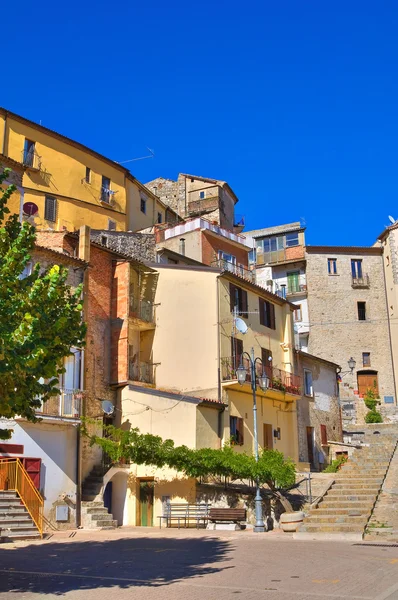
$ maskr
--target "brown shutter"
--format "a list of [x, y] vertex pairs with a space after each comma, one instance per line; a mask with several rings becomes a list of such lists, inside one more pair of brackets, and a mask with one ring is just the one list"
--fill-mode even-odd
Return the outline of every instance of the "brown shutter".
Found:
[[230, 283], [230, 309], [231, 313], [234, 311], [236, 299], [236, 287], [234, 284]]
[[242, 317], [248, 318], [248, 296], [247, 291], [243, 290], [241, 290], [241, 305], [240, 309]]
[[243, 430], [244, 432], [243, 418], [237, 418], [236, 435], [236, 443], [240, 445], [243, 445], [244, 441], [244, 437]]
[[269, 303], [269, 307], [270, 323], [270, 328], [275, 330], [276, 329], [275, 316], [275, 305], [271, 303]]
[[261, 325], [265, 325], [264, 314], [264, 300], [261, 298], [259, 298], [259, 305], [260, 323]]
[[321, 433], [321, 445], [327, 445], [327, 429], [326, 425], [322, 425], [321, 423], [320, 427]]

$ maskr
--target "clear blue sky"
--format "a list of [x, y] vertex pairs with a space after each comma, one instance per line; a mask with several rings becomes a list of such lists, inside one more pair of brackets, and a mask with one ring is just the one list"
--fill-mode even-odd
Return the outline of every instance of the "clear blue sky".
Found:
[[398, 76], [398, 4], [394, 1], [249, 0], [245, 2], [208, 0], [198, 2], [117, 0], [110, 2], [85, 0], [56, 3], [44, 0], [39, 3], [23, 0], [9, 12], [10, 22], [2, 33], [4, 47], [0, 105], [77, 140], [119, 162], [147, 154], [146, 145], [155, 150], [155, 159], [126, 164], [143, 183], [157, 176], [175, 178], [180, 171], [227, 180], [240, 199], [236, 212], [245, 214], [248, 229], [306, 219], [308, 244], [371, 244], [388, 222], [388, 213], [398, 218]]

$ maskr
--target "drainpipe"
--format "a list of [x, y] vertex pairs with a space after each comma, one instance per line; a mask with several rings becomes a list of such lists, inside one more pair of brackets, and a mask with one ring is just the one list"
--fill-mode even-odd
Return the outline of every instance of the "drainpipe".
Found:
[[387, 286], [385, 270], [384, 254], [384, 250], [382, 247], [382, 243], [380, 240], [380, 246], [382, 249], [382, 253], [381, 258], [383, 266], [383, 275], [385, 294], [386, 309], [388, 318], [388, 326], [389, 342], [392, 365], [393, 380], [395, 399], [395, 403], [397, 406], [397, 393], [395, 373], [395, 363], [393, 355], [393, 351], [392, 342], [390, 322], [389, 311], [388, 299], [387, 292]]
[[179, 251], [181, 255], [185, 256], [185, 238], [180, 238], [179, 243]]
[[77, 428], [76, 453], [76, 527], [79, 528], [81, 527], [81, 510], [82, 492], [81, 469], [81, 462], [80, 458], [81, 448], [81, 437], [80, 424]]
[[[217, 354], [218, 376], [218, 401], [221, 402], [222, 400], [221, 372], [220, 341], [220, 289], [219, 291], [220, 281], [218, 277], [216, 279], [216, 291], [217, 313]], [[218, 423], [218, 433], [220, 440], [220, 447], [222, 446], [223, 434], [223, 423], [225, 407], [224, 405], [219, 412]]]

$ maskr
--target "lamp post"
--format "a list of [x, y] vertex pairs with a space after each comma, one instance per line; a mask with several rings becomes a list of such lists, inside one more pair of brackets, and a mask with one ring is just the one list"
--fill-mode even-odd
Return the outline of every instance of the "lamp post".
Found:
[[[251, 349], [251, 355], [245, 351], [241, 357], [241, 363], [237, 370], [237, 378], [240, 385], [245, 383], [248, 370], [243, 365], [243, 357], [246, 357], [249, 361], [251, 377], [251, 385], [253, 397], [253, 412], [254, 434], [254, 441], [255, 459], [257, 463], [259, 459], [258, 431], [257, 430], [257, 414], [256, 391], [257, 387], [256, 364], [259, 363], [262, 367], [262, 373], [258, 378], [260, 388], [264, 391], [268, 388], [268, 378], [265, 373], [263, 364], [260, 358], [254, 358], [254, 348]], [[262, 514], [262, 503], [259, 480], [257, 479], [256, 484], [255, 511], [256, 523], [254, 528], [254, 532], [265, 532], [265, 526]]]
[[352, 375], [354, 370], [356, 366], [356, 362], [354, 358], [352, 357], [350, 357], [350, 358], [347, 362], [349, 369], [348, 371], [339, 371], [338, 374], [340, 377], [341, 378], [345, 376], [345, 375], [349, 373]]

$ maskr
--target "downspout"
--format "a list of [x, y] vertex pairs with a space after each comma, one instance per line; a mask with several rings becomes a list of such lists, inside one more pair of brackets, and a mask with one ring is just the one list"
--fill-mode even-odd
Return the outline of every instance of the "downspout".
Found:
[[[219, 289], [220, 283], [219, 276], [216, 279], [216, 291], [217, 313], [217, 354], [218, 376], [218, 400], [221, 404], [222, 398], [221, 373], [220, 340], [220, 293]], [[218, 417], [218, 435], [220, 442], [220, 447], [222, 446], [223, 434], [223, 423], [225, 407], [224, 405], [219, 412]]]
[[81, 510], [82, 492], [81, 469], [81, 462], [80, 458], [81, 450], [81, 434], [80, 425], [78, 425], [76, 435], [77, 433], [76, 446], [76, 527], [79, 528], [81, 527]]
[[385, 270], [384, 251], [381, 245], [381, 240], [380, 242], [380, 246], [382, 250], [382, 254], [381, 256], [383, 267], [383, 275], [385, 294], [386, 308], [388, 320], [388, 330], [390, 351], [392, 364], [393, 381], [394, 387], [395, 401], [396, 406], [397, 404], [397, 393], [395, 373], [395, 364], [393, 353], [392, 339], [391, 332], [389, 311], [387, 291], [387, 286]]
[[5, 114], [4, 125], [3, 142], [2, 153], [4, 156], [8, 156], [6, 154], [6, 149], [7, 143], [6, 145], [7, 131], [7, 112]]

